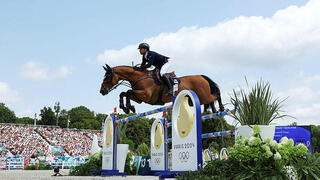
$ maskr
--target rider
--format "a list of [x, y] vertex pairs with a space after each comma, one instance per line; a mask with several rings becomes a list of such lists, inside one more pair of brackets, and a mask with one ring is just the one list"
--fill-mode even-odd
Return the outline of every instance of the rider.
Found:
[[160, 70], [160, 75], [166, 84], [168, 88], [168, 94], [172, 95], [173, 93], [172, 88], [172, 84], [168, 75], [167, 72], [169, 70], [170, 64], [168, 60], [169, 58], [153, 51], [150, 51], [150, 46], [146, 43], [143, 43], [139, 44], [138, 48], [142, 57], [142, 62], [141, 66], [136, 68], [138, 70], [143, 70], [148, 68], [152, 66], [153, 65], [156, 69]]

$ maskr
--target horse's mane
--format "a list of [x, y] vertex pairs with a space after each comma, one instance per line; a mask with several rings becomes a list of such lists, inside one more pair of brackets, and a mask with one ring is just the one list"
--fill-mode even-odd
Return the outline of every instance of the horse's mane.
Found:
[[119, 65], [121, 66], [116, 66], [112, 68], [120, 67], [124, 67], [133, 68], [133, 66], [123, 65]]
[[[135, 66], [121, 65], [120, 66], [116, 66], [112, 68], [119, 68], [124, 67], [133, 69], [134, 67]], [[138, 70], [141, 72], [150, 72], [153, 70]]]

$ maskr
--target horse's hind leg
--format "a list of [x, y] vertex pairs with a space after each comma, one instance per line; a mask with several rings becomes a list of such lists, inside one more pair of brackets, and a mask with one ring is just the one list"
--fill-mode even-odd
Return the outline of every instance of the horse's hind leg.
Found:
[[208, 112], [207, 111], [210, 106], [209, 104], [204, 104], [204, 112]]
[[217, 113], [217, 111], [214, 104], [214, 102], [213, 100], [210, 104], [212, 111], [212, 113]]
[[223, 105], [222, 102], [220, 94], [217, 99], [219, 104], [219, 111], [221, 112], [225, 110]]

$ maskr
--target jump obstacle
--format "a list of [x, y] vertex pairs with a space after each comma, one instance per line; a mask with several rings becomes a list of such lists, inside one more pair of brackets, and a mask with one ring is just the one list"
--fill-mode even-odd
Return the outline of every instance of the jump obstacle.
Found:
[[[203, 166], [202, 157], [202, 138], [207, 138], [233, 134], [233, 131], [226, 131], [202, 134], [201, 121], [206, 119], [210, 119], [214, 117], [224, 116], [236, 112], [236, 106], [234, 110], [226, 110], [222, 112], [201, 116], [201, 108], [199, 100], [195, 92], [188, 90], [183, 90], [177, 96], [173, 98], [173, 105], [163, 107], [118, 120], [112, 114], [105, 119], [104, 132], [102, 170], [100, 170], [98, 174], [107, 176], [108, 175], [125, 175], [125, 172], [119, 172], [117, 165], [117, 126], [121, 123], [161, 112], [170, 110], [172, 107], [172, 123], [167, 123], [165, 119], [156, 119], [153, 123], [151, 130], [151, 161], [150, 165], [153, 172], [160, 177], [170, 177], [174, 174], [180, 174], [186, 171], [193, 171], [198, 170]], [[172, 142], [172, 171], [169, 171], [168, 166], [168, 150], [167, 146], [169, 142]], [[167, 128], [172, 126], [172, 138], [167, 139]], [[188, 98], [191, 99], [193, 106], [189, 106], [188, 102]]]

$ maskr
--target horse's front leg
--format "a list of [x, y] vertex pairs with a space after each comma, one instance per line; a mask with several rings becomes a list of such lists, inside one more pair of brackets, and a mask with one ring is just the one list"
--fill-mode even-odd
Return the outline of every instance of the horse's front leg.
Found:
[[120, 92], [119, 99], [119, 105], [120, 109], [121, 109], [127, 114], [128, 114], [130, 110], [129, 109], [129, 108], [124, 106], [124, 102], [123, 98], [128, 95], [127, 94], [126, 92], [122, 92], [121, 94]]
[[134, 113], [136, 112], [135, 108], [132, 104], [131, 106], [131, 102], [130, 99], [134, 97], [134, 91], [132, 90], [128, 90], [126, 93], [126, 107]]

